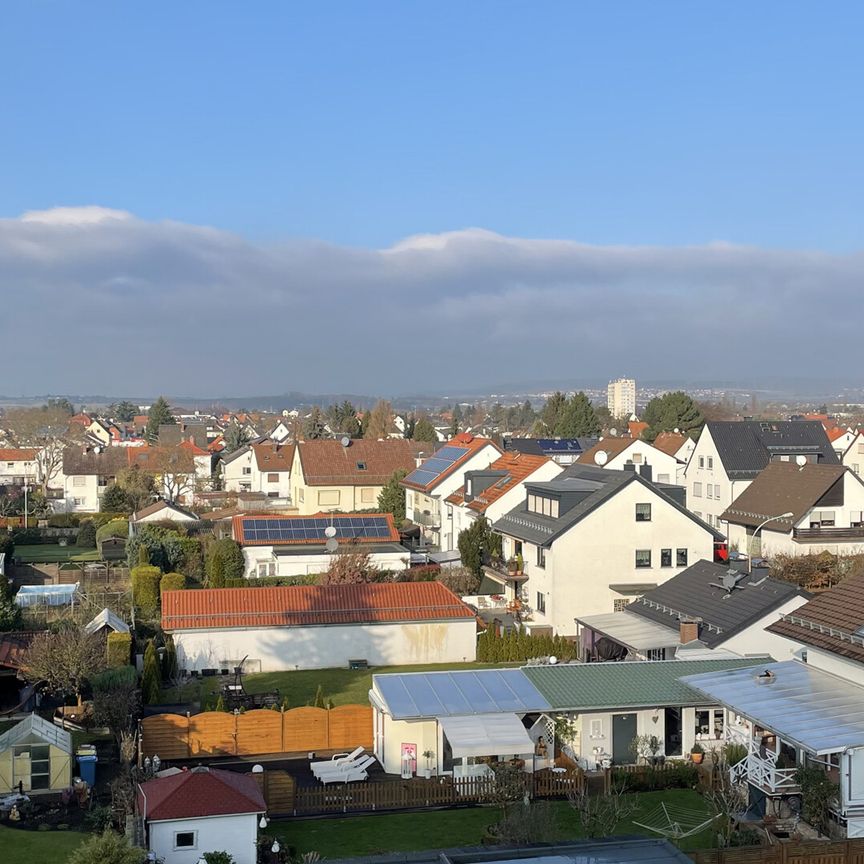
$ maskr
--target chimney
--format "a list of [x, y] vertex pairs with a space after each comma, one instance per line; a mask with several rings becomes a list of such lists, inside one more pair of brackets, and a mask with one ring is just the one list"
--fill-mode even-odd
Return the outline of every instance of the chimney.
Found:
[[679, 623], [679, 640], [681, 644], [686, 644], [698, 640], [699, 636], [699, 619], [681, 619]]
[[626, 471], [634, 472], [635, 474], [636, 468], [635, 464], [629, 460], [625, 462], [624, 469]]
[[648, 464], [644, 464], [640, 466], [640, 474], [646, 481], [652, 482], [653, 476], [652, 466]]

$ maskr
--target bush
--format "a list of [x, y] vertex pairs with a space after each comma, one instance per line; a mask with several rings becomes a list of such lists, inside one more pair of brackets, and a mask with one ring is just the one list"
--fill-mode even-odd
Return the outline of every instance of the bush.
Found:
[[114, 518], [99, 527], [96, 532], [95, 537], [96, 543], [100, 548], [103, 541], [107, 539], [116, 537], [126, 539], [129, 535], [129, 524], [128, 520]]
[[224, 587], [242, 583], [244, 579], [245, 563], [241, 547], [233, 540], [229, 538], [223, 538], [213, 541], [209, 546], [206, 557], [206, 571], [207, 583], [209, 587]]
[[43, 535], [39, 528], [17, 528], [12, 533], [12, 540], [14, 544], [18, 546], [31, 545], [40, 545], [43, 541]]
[[185, 587], [185, 576], [180, 573], [173, 572], [164, 574], [161, 578], [159, 585], [160, 597], [165, 591], [172, 590], [183, 590]]
[[107, 640], [107, 662], [109, 667], [123, 667], [129, 664], [131, 656], [132, 642], [132, 637], [131, 633], [109, 633]]
[[154, 612], [158, 609], [160, 596], [159, 589], [162, 572], [159, 567], [148, 565], [140, 565], [132, 568], [130, 572], [132, 584], [132, 588], [135, 605], [147, 612]]
[[97, 530], [93, 521], [88, 519], [81, 523], [77, 533], [76, 544], [79, 548], [96, 548], [96, 532]]
[[639, 771], [627, 772], [613, 769], [612, 780], [614, 786], [625, 788], [629, 792], [642, 792], [669, 789], [680, 789], [695, 788], [698, 784], [698, 770], [693, 763], [676, 761], [662, 766], [644, 766]]
[[102, 835], [93, 835], [72, 852], [66, 864], [92, 864], [97, 861], [101, 864], [143, 864], [147, 854], [140, 848], [131, 846], [127, 838], [107, 829]]
[[575, 659], [577, 646], [575, 642], [570, 641], [561, 636], [550, 636], [530, 635], [524, 630], [511, 630], [499, 636], [491, 626], [479, 636], [477, 644], [477, 660], [481, 662], [518, 662], [540, 657], [556, 656], [560, 661], [566, 662]]
[[101, 499], [100, 506], [107, 512], [116, 512], [131, 513], [131, 507], [128, 493], [120, 486], [116, 482], [107, 488]]
[[78, 527], [81, 521], [81, 515], [76, 513], [62, 513], [50, 515], [47, 520], [48, 527], [55, 528], [71, 528]]
[[161, 670], [154, 642], [151, 638], [147, 643], [145, 651], [141, 687], [143, 701], [147, 704], [159, 704], [161, 692]]

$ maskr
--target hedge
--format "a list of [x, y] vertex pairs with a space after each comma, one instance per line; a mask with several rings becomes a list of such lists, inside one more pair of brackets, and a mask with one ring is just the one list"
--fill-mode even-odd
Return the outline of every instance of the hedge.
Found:
[[160, 596], [159, 590], [162, 573], [158, 567], [147, 565], [141, 565], [132, 568], [130, 572], [134, 601], [137, 606], [143, 610], [154, 612], [158, 609]]
[[123, 633], [113, 632], [108, 634], [107, 641], [107, 662], [109, 667], [123, 667], [128, 666], [131, 658], [132, 638], [131, 633]]
[[81, 522], [77, 533], [76, 544], [79, 548], [96, 548], [96, 527], [92, 520], [87, 519]]
[[183, 590], [185, 587], [185, 576], [180, 573], [172, 572], [167, 573], [162, 576], [159, 584], [160, 596], [167, 590]]
[[82, 518], [81, 514], [75, 513], [61, 513], [50, 515], [47, 520], [48, 527], [55, 528], [73, 528], [78, 526]]
[[[91, 686], [94, 691], [109, 691], [121, 687], [133, 687], [137, 685], [138, 677], [136, 668], [128, 663], [120, 665], [107, 669], [91, 678]], [[129, 636], [129, 634], [109, 634], [116, 635]]]
[[575, 659], [577, 644], [560, 636], [531, 636], [525, 630], [507, 632], [499, 637], [491, 626], [490, 627], [479, 636], [477, 644], [477, 660], [481, 662], [518, 662], [540, 657], [556, 656], [562, 663]]

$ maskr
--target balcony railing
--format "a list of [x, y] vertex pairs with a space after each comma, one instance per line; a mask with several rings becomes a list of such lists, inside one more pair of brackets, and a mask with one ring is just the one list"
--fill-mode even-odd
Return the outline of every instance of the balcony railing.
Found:
[[524, 564], [522, 568], [512, 562], [503, 562], [499, 560], [492, 559], [488, 556], [484, 556], [482, 564], [482, 568], [486, 571], [494, 578], [503, 579], [506, 581], [523, 581], [528, 578], [524, 571]]
[[856, 527], [844, 527], [836, 528], [832, 527], [808, 528], [807, 529], [799, 528], [793, 530], [793, 539], [803, 542], [813, 542], [848, 539], [855, 540], [855, 539], [864, 541], [864, 526]]
[[740, 762], [733, 766], [730, 770], [733, 781], [746, 781], [770, 795], [786, 794], [801, 791], [795, 777], [798, 768], [781, 768], [777, 766], [777, 754], [768, 752], [763, 754], [754, 739], [748, 739], [748, 755]]
[[436, 514], [427, 514], [422, 511], [414, 510], [412, 517], [412, 521], [416, 524], [424, 527], [435, 528], [440, 528], [440, 516]]

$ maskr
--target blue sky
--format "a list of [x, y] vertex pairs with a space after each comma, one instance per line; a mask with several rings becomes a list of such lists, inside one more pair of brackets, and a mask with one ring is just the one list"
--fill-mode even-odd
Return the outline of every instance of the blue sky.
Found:
[[591, 243], [692, 244], [716, 240], [791, 248], [852, 249], [861, 244], [864, 125], [860, 3], [726, 2], [351, 2], [28, 2], [4, 3], [0, 15], [3, 126], [0, 147], [3, 216], [61, 205], [95, 204], [131, 211], [140, 217], [212, 225], [256, 238], [313, 237], [342, 244], [383, 247], [411, 234], [480, 227], [515, 236], [569, 238]]
[[830, 342], [834, 370], [857, 370], [863, 265], [864, 4], [778, 2], [391, 2], [193, 2], [46, 2], [0, 2], [0, 340], [11, 355], [30, 358], [0, 390], [28, 393], [255, 395], [292, 390], [396, 395], [572, 377], [574, 387], [627, 373], [640, 379], [748, 381], [825, 372], [801, 345]]

